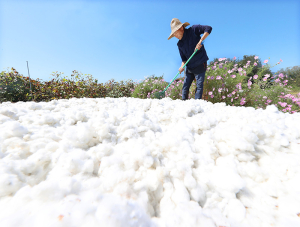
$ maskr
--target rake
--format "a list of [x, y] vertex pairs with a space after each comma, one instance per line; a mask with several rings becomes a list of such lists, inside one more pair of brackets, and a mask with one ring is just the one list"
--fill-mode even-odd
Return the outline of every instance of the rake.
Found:
[[[151, 97], [151, 98], [160, 99], [164, 98], [165, 96], [165, 92], [167, 89], [177, 77], [180, 73], [179, 71], [177, 74], [165, 89], [161, 92], [157, 92], [152, 94]], [[195, 51], [190, 57], [184, 65], [183, 68], [185, 67], [190, 60], [195, 54], [198, 50], [197, 48]]]

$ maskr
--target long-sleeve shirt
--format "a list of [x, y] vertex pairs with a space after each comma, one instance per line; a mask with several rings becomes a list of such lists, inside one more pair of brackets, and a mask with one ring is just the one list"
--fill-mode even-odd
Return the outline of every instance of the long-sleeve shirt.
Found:
[[[210, 34], [212, 30], [212, 26], [202, 25], [194, 25], [189, 28], [184, 30], [184, 33], [182, 39], [178, 41], [177, 45], [180, 53], [181, 58], [183, 62], [187, 61], [189, 58], [194, 52], [196, 46], [199, 42], [201, 37], [200, 35], [205, 33], [206, 31]], [[197, 67], [198, 67], [209, 60], [203, 42], [201, 47], [188, 63], [186, 66], [188, 70], [192, 71], [197, 69]]]

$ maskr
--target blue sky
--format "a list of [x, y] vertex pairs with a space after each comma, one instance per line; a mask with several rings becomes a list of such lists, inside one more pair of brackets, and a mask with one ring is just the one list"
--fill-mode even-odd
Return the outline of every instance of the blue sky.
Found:
[[62, 72], [69, 77], [74, 69], [86, 74], [90, 74], [102, 84], [112, 79], [116, 81], [127, 80], [139, 81], [148, 76], [154, 75], [159, 76], [164, 75], [165, 80], [170, 81], [175, 77], [181, 64], [181, 60], [177, 46], [178, 39], [174, 38], [168, 40], [171, 30], [170, 25], [172, 18], [177, 18], [184, 23], [207, 25], [213, 27], [212, 32], [205, 41], [205, 46], [210, 62], [215, 58], [231, 58], [236, 57], [242, 59], [244, 55], [258, 55], [262, 61], [269, 58], [269, 64], [274, 65], [282, 59], [282, 63], [270, 69], [275, 72], [282, 68], [291, 67], [300, 64], [300, 1], [296, 0], [276, 1], [142, 1], [99, 1], [95, 0], [69, 1], [30, 1], [0, 0], [0, 72], [12, 67], [25, 76], [28, 75], [26, 62], [28, 60], [31, 78], [35, 79], [39, 78], [45, 81], [51, 79], [52, 72]]

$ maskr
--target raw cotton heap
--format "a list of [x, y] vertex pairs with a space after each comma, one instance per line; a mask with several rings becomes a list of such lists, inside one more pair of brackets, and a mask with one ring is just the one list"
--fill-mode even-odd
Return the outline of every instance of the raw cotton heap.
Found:
[[0, 104], [0, 226], [10, 227], [17, 226], [39, 227], [80, 226], [201, 226], [205, 227], [224, 226], [228, 227], [261, 226], [300, 226], [300, 114], [291, 114], [279, 112], [275, 106], [268, 106], [266, 110], [256, 110], [252, 108], [225, 106], [225, 103], [213, 104], [202, 100], [174, 101], [169, 98], [159, 100], [127, 98], [102, 98], [100, 99], [75, 99], [36, 103], [32, 102], [4, 103]]

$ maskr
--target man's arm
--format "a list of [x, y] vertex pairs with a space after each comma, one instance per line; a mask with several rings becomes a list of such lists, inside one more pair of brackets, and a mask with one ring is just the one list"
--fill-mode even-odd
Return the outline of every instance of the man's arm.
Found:
[[202, 43], [201, 45], [202, 41], [204, 41], [206, 39], [209, 34], [208, 32], [205, 32], [201, 39], [199, 41], [195, 48], [195, 52], [197, 48], [199, 51], [202, 46]]

